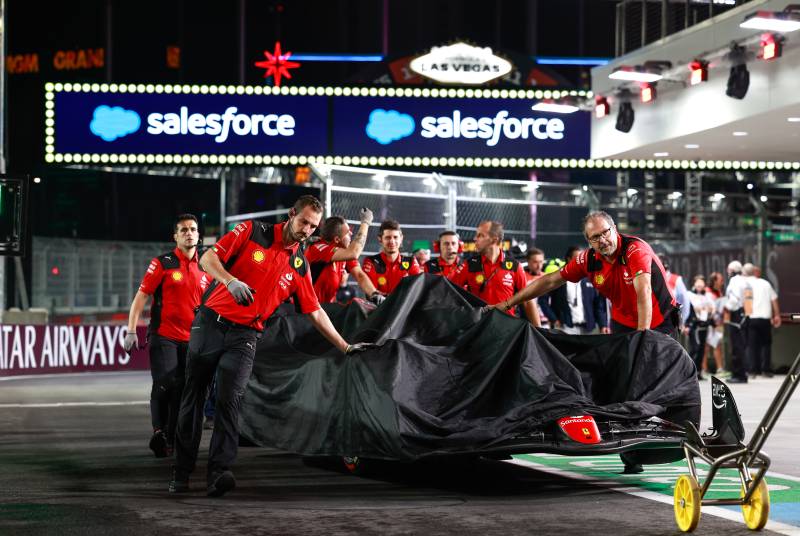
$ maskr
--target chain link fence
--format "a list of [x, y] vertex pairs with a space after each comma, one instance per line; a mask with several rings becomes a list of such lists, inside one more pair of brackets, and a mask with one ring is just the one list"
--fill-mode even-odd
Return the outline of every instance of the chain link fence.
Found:
[[47, 309], [54, 314], [112, 312], [127, 310], [151, 259], [172, 249], [174, 245], [157, 242], [116, 242], [42, 237], [34, 236], [33, 241], [32, 274], [32, 306]]

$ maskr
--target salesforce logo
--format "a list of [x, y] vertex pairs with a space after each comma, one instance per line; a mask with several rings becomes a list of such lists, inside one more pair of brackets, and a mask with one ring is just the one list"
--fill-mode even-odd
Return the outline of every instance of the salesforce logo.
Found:
[[262, 133], [268, 136], [293, 136], [295, 132], [296, 120], [291, 114], [252, 114], [238, 113], [238, 107], [228, 107], [222, 114], [216, 113], [205, 114], [199, 113], [190, 113], [188, 107], [182, 106], [177, 113], [152, 113], [147, 116], [147, 132], [152, 135], [176, 135], [213, 136], [216, 143], [224, 143], [232, 133], [238, 136], [255, 136]]
[[103, 105], [97, 107], [94, 111], [92, 120], [90, 124], [90, 131], [97, 136], [107, 142], [111, 142], [117, 139], [133, 133], [137, 131], [142, 123], [139, 114], [134, 111], [125, 109], [117, 106], [111, 107]]
[[463, 116], [461, 110], [454, 110], [451, 116], [442, 116], [438, 117], [428, 116], [423, 118], [420, 123], [421, 127], [420, 135], [425, 138], [453, 139], [451, 138], [484, 139], [487, 146], [496, 146], [501, 137], [511, 140], [534, 138], [540, 140], [560, 140], [564, 138], [564, 122], [557, 118], [548, 118], [525, 117], [521, 118], [509, 117], [508, 111], [504, 110], [499, 111], [494, 117], [477, 117]]
[[383, 145], [387, 145], [397, 140], [410, 136], [415, 131], [415, 121], [410, 115], [401, 113], [394, 110], [375, 109], [370, 113], [368, 123], [366, 127], [366, 133], [368, 137]]

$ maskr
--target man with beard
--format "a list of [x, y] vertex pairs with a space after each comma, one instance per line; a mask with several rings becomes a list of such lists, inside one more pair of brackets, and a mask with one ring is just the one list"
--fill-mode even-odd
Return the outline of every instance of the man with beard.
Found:
[[588, 213], [583, 222], [583, 231], [590, 247], [572, 258], [561, 270], [546, 274], [510, 298], [499, 303], [495, 307], [505, 311], [517, 304], [542, 295], [564, 285], [567, 281], [578, 282], [587, 276], [597, 291], [611, 302], [611, 332], [616, 333], [650, 329], [674, 335], [679, 322], [677, 304], [666, 283], [665, 270], [660, 260], [647, 243], [639, 238], [619, 233], [610, 215], [602, 211]]
[[[475, 237], [475, 246], [478, 254], [460, 265], [449, 277], [452, 282], [482, 299], [491, 306], [506, 301], [526, 286], [527, 281], [521, 264], [511, 258], [506, 258], [501, 248], [504, 232], [502, 224], [495, 221], [484, 221], [477, 226]], [[534, 327], [540, 327], [540, 318], [534, 301], [525, 301], [524, 306], [525, 314]], [[513, 310], [507, 307], [502, 310], [513, 316]]]
[[429, 260], [423, 265], [423, 269], [427, 273], [448, 277], [455, 269], [459, 267], [462, 261], [459, 255], [461, 244], [458, 234], [453, 231], [443, 231], [438, 238], [438, 250], [441, 256]]
[[346, 273], [353, 274], [358, 278], [362, 269], [357, 261], [364, 247], [370, 225], [373, 218], [372, 211], [363, 207], [360, 212], [360, 225], [355, 238], [346, 220], [341, 216], [332, 216], [326, 219], [320, 230], [321, 239], [307, 249], [305, 255], [311, 268], [312, 278], [316, 295], [321, 303], [332, 303], [336, 301], [336, 294], [341, 285]]
[[201, 285], [202, 273], [199, 266], [197, 251], [199, 236], [197, 218], [191, 214], [181, 214], [175, 220], [173, 238], [177, 246], [171, 251], [152, 259], [130, 307], [128, 330], [122, 345], [127, 353], [140, 346], [135, 328], [149, 297], [153, 297], [147, 338], [150, 348], [149, 353], [152, 382], [150, 398], [150, 409], [153, 432], [148, 446], [157, 458], [169, 457], [173, 448], [178, 409], [184, 382], [184, 372], [191, 325], [202, 293]]
[[195, 467], [202, 431], [203, 407], [211, 379], [216, 376], [217, 384], [215, 417], [208, 458], [207, 495], [218, 498], [236, 486], [231, 468], [237, 456], [240, 402], [252, 370], [256, 347], [266, 320], [283, 301], [293, 294], [297, 306], [331, 344], [346, 354], [363, 350], [364, 344], [349, 345], [336, 330], [316, 298], [306, 260], [299, 246], [315, 231], [321, 219], [323, 207], [314, 196], [304, 195], [299, 198], [289, 212], [289, 221], [275, 225], [252, 220], [241, 223], [219, 240], [199, 261], [213, 282], [203, 295], [202, 304], [192, 324], [186, 368], [186, 381], [181, 402], [176, 437], [176, 460], [168, 490], [173, 493], [188, 491], [189, 476]]

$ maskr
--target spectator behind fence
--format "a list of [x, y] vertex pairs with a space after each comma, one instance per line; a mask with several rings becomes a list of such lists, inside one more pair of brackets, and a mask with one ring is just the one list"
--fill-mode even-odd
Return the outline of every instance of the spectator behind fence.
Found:
[[747, 279], [752, 293], [752, 309], [748, 316], [747, 323], [747, 339], [750, 369], [749, 371], [753, 376], [760, 375], [767, 377], [773, 377], [771, 361], [772, 327], [778, 328], [781, 324], [780, 312], [777, 294], [769, 281], [756, 275], [756, 267], [748, 262], [743, 267], [742, 274]]
[[742, 266], [741, 261], [735, 260], [730, 262], [727, 268], [729, 279], [724, 300], [724, 321], [726, 326], [727, 338], [731, 352], [731, 377], [727, 382], [731, 383], [747, 383], [748, 362], [747, 349], [747, 340], [745, 306], [745, 294], [750, 292], [749, 283], [741, 274]]
[[698, 379], [704, 380], [703, 360], [708, 332], [713, 323], [713, 317], [716, 307], [713, 301], [705, 292], [706, 284], [703, 275], [698, 275], [693, 278], [691, 291], [687, 292], [688, 301], [690, 306], [690, 312], [684, 327], [684, 333], [688, 335], [688, 350], [697, 368]]
[[724, 305], [724, 278], [720, 272], [712, 272], [708, 278], [706, 289], [706, 293], [715, 305], [715, 311], [713, 317], [713, 324], [709, 329], [706, 343], [706, 351], [703, 359], [702, 368], [703, 371], [708, 371], [708, 355], [712, 354], [714, 359], [715, 369], [714, 374], [720, 378], [726, 378], [730, 377], [730, 373], [724, 367], [723, 362], [722, 341], [724, 333], [723, 317]]

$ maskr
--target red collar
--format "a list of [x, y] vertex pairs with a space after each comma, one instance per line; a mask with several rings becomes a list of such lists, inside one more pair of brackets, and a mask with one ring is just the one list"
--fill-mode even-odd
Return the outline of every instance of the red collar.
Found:
[[173, 250], [173, 254], [174, 253], [181, 263], [188, 262], [198, 262], [198, 257], [197, 248], [195, 248], [195, 252], [192, 258], [187, 258], [183, 252], [180, 248], [176, 246]]
[[286, 246], [283, 241], [283, 232], [286, 222], [282, 222], [274, 226], [274, 243], [280, 248], [289, 250], [293, 253], [295, 253], [299, 247], [299, 242], [291, 246]]
[[386, 266], [388, 266], [392, 264], [399, 264], [401, 260], [402, 256], [402, 254], [398, 252], [398, 256], [394, 262], [390, 261], [388, 257], [384, 251], [380, 251], [382, 252], [380, 254], [382, 259]]

